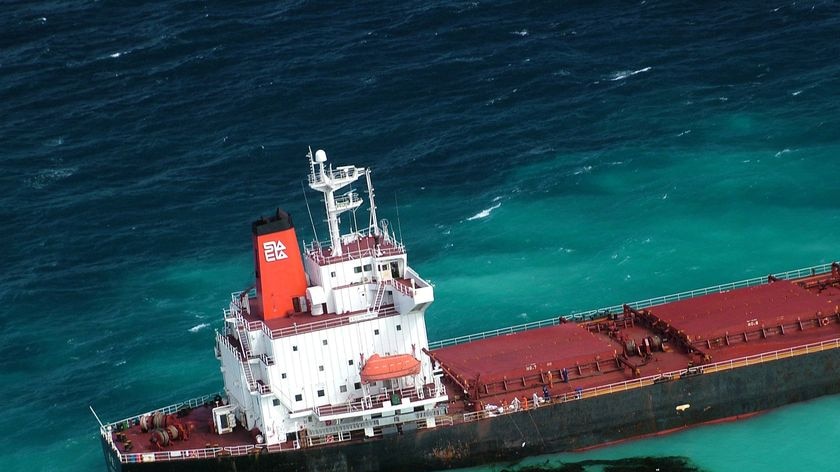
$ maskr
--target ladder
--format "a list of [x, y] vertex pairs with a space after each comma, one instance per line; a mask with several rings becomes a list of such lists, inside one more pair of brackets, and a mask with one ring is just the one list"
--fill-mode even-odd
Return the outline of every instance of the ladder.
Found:
[[373, 303], [369, 306], [368, 310], [368, 314], [378, 314], [382, 304], [384, 298], [386, 283], [382, 281], [379, 281], [376, 293], [374, 299]]

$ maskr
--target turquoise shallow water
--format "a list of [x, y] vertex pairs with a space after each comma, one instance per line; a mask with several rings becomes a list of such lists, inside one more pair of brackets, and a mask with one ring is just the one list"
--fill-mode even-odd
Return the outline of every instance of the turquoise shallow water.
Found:
[[[0, 421], [6, 440], [0, 454], [3, 471], [103, 470], [90, 404], [105, 418], [115, 419], [220, 388], [212, 344], [229, 292], [247, 287], [251, 277], [249, 221], [281, 205], [296, 215], [302, 237], [311, 238], [301, 189], [307, 145], [327, 150], [333, 162], [373, 167], [381, 215], [399, 223], [413, 266], [436, 285], [436, 300], [426, 318], [433, 340], [837, 260], [840, 132], [840, 6], [835, 2], [784, 3], [576, 2], [438, 2], [421, 4], [204, 2], [179, 0], [160, 4], [97, 2], [12, 2], [0, 17], [1, 187], [0, 278], [0, 393], [9, 400]], [[642, 454], [684, 455], [709, 470], [834, 470], [829, 438], [836, 436], [837, 398], [828, 398], [736, 424], [715, 426], [586, 453], [614, 457]]]

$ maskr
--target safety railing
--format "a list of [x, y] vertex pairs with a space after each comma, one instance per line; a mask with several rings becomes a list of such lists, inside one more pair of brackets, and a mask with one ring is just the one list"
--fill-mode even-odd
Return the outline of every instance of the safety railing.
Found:
[[[243, 356], [240, 350], [232, 345], [227, 336], [217, 332], [216, 334], [218, 342], [227, 348], [230, 353], [237, 359], [248, 384], [249, 390], [253, 392], [258, 390], [262, 393], [268, 393], [270, 390], [263, 391], [263, 390], [255, 379], [247, 359], [243, 359]], [[269, 387], [265, 386], [265, 390]]]
[[[263, 331], [267, 333], [272, 339], [275, 339], [287, 336], [315, 331], [346, 325], [355, 322], [352, 314], [336, 317], [330, 316], [326, 319], [320, 321], [298, 324], [294, 324], [288, 327], [273, 329], [269, 329], [265, 324], [261, 322]], [[387, 306], [380, 309], [378, 316], [380, 318], [399, 314], [393, 306]], [[367, 312], [363, 311], [359, 313], [363, 315]]]
[[406, 387], [398, 389], [386, 389], [382, 392], [375, 395], [369, 402], [364, 398], [358, 399], [341, 404], [327, 405], [320, 406], [313, 408], [318, 417], [326, 417], [387, 407], [390, 403], [393, 394], [398, 395], [400, 399], [407, 399], [411, 402], [416, 402], [421, 400], [430, 399], [441, 398], [446, 396], [445, 387], [441, 384], [437, 386], [433, 384], [426, 384], [422, 388], [412, 387]]
[[258, 454], [264, 452], [279, 452], [300, 449], [300, 445], [298, 441], [271, 445], [243, 445], [194, 449], [150, 452], [144, 453], [124, 453], [117, 451], [121, 463], [133, 463], [166, 461], [213, 458], [228, 456], [239, 456], [253, 454]]
[[156, 412], [161, 412], [164, 414], [172, 414], [185, 408], [196, 408], [203, 405], [220, 396], [220, 393], [213, 393], [190, 399], [186, 401], [180, 402], [161, 408], [153, 410], [136, 415], [117, 421], [106, 424], [104, 427], [111, 427], [112, 429], [120, 425], [129, 426], [138, 422], [141, 417], [152, 414]]
[[[706, 374], [728, 370], [826, 350], [840, 348], [840, 337], [830, 340], [822, 341], [733, 359], [634, 379], [574, 391], [555, 396], [546, 402], [542, 401], [536, 406], [531, 402], [531, 408], [537, 408], [556, 403], [562, 403], [590, 398], [601, 395], [616, 393], [647, 386], [661, 382], [677, 380], [686, 376]], [[510, 406], [506, 408], [496, 408], [475, 412], [463, 413], [463, 421], [468, 422], [521, 411]]]
[[[583, 321], [598, 317], [608, 313], [621, 313], [624, 305], [614, 305], [614, 306], [579, 312], [543, 320], [532, 322], [436, 341], [430, 342], [428, 347], [432, 350], [488, 338], [560, 324], [560, 318], [571, 321]], [[642, 309], [663, 304], [715, 293], [721, 293], [735, 289], [759, 285], [767, 283], [768, 278], [764, 276], [684, 292], [642, 300], [626, 304], [634, 309]], [[792, 280], [831, 272], [831, 263], [819, 265], [775, 274], [771, 276], [781, 280]]]

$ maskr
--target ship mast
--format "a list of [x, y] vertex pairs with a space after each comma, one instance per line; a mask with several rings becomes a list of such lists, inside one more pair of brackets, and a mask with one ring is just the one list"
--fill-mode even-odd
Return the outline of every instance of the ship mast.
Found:
[[338, 196], [334, 195], [336, 191], [354, 182], [367, 173], [366, 169], [353, 166], [340, 166], [333, 170], [332, 165], [326, 166], [327, 156], [324, 150], [317, 150], [313, 156], [310, 148], [308, 155], [310, 165], [309, 186], [313, 189], [323, 193], [330, 237], [331, 250], [333, 257], [342, 255], [342, 248], [339, 224], [339, 217], [341, 213], [356, 209], [362, 204], [362, 200], [353, 190]]

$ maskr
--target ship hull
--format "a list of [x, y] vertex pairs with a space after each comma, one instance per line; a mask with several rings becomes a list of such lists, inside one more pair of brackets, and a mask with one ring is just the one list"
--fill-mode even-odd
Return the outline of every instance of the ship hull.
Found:
[[164, 461], [137, 463], [120, 463], [110, 446], [102, 441], [110, 471], [212, 471], [263, 472], [308, 471], [352, 472], [436, 470], [515, 460], [527, 456], [576, 450], [631, 438], [666, 432], [699, 424], [737, 417], [840, 392], [840, 349], [834, 348], [813, 353], [716, 372], [684, 377], [634, 389], [566, 402], [481, 420], [376, 439], [361, 443], [345, 443], [327, 447], [306, 448], [293, 451], [206, 459]]

